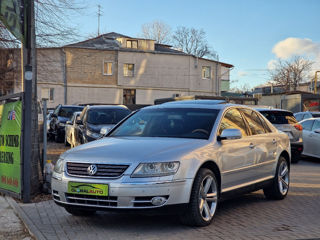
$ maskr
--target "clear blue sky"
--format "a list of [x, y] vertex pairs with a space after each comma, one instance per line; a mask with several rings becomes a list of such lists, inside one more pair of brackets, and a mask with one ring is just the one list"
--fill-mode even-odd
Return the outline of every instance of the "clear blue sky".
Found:
[[[318, 56], [315, 52], [315, 60], [320, 60], [320, 0], [235, 0], [223, 1], [209, 0], [205, 1], [177, 0], [148, 1], [144, 0], [132, 1], [91, 0], [85, 12], [81, 18], [77, 17], [75, 23], [82, 28], [80, 32], [83, 36], [97, 32], [97, 4], [102, 5], [101, 29], [103, 33], [112, 31], [135, 37], [141, 32], [141, 25], [156, 20], [160, 20], [171, 26], [173, 30], [178, 26], [184, 26], [204, 29], [207, 34], [207, 41], [219, 55], [219, 60], [236, 66], [232, 71], [231, 80], [234, 81], [233, 86], [241, 86], [248, 83], [251, 87], [268, 81], [269, 77], [267, 70], [269, 61], [277, 57], [271, 50], [277, 43], [288, 38], [305, 39], [310, 39], [314, 48], [319, 50]], [[295, 45], [295, 51], [301, 47]]]

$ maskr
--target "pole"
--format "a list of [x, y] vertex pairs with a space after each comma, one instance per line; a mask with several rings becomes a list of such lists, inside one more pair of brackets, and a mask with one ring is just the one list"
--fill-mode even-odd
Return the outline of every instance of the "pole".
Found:
[[314, 90], [314, 94], [317, 94], [317, 73], [320, 73], [320, 71], [316, 71], [315, 74], [315, 79]]
[[[42, 172], [43, 174], [44, 166], [44, 165], [47, 161], [47, 99], [43, 99], [43, 151], [42, 166]], [[44, 174], [43, 175], [44, 177]]]
[[31, 130], [32, 128], [32, 80], [33, 76], [31, 58], [31, 22], [32, 0], [24, 0], [25, 13], [24, 17], [25, 25], [25, 44], [23, 45], [24, 71], [24, 101], [23, 122], [24, 126], [23, 139], [23, 202], [26, 203], [30, 202], [31, 188], [31, 176], [32, 138]]

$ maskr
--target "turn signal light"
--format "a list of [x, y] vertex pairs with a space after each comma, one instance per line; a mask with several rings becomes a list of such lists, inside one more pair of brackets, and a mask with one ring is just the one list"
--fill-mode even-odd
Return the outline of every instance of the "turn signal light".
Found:
[[295, 124], [294, 126], [298, 131], [302, 131], [303, 130], [302, 125], [298, 124]]

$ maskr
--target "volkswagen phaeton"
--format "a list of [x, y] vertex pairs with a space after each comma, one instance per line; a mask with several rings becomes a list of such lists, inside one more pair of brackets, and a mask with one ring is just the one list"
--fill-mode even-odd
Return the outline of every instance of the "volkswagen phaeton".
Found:
[[286, 134], [277, 130], [263, 115], [249, 107], [239, 105], [198, 103], [194, 105], [191, 101], [190, 104], [163, 104], [144, 108], [131, 114], [115, 126], [104, 138], [76, 147], [62, 154], [55, 165], [52, 180], [52, 193], [54, 201], [65, 208], [70, 213], [76, 215], [86, 215], [91, 214], [98, 210], [123, 209], [164, 209], [168, 207], [176, 207], [183, 210], [177, 212], [183, 223], [195, 226], [205, 226], [210, 224], [216, 212], [218, 204], [223, 197], [233, 193], [247, 192], [263, 189], [265, 196], [271, 199], [284, 199], [289, 189], [290, 155], [290, 141]]

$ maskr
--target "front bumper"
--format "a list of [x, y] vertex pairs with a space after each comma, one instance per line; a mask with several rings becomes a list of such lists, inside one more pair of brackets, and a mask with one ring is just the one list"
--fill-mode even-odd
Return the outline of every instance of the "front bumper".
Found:
[[291, 143], [291, 150], [292, 156], [294, 155], [298, 155], [296, 154], [300, 155], [303, 151], [303, 142], [295, 142]]
[[[52, 193], [54, 201], [58, 204], [63, 206], [88, 207], [100, 209], [107, 209], [111, 208], [116, 209], [145, 209], [156, 208], [171, 205], [184, 204], [189, 202], [190, 195], [193, 181], [190, 179], [166, 181], [157, 181], [147, 182], [135, 181], [135, 179], [130, 179], [133, 181], [129, 182], [127, 180], [130, 176], [123, 176], [119, 179], [115, 180], [109, 179], [93, 179], [72, 177], [64, 174], [60, 179], [53, 177], [52, 180]], [[108, 184], [109, 188], [109, 192], [108, 196], [98, 196], [88, 195], [72, 194], [68, 193], [68, 182], [74, 182], [85, 183]], [[156, 205], [152, 204], [152, 199], [155, 197], [161, 197], [166, 200], [160, 205]]]

